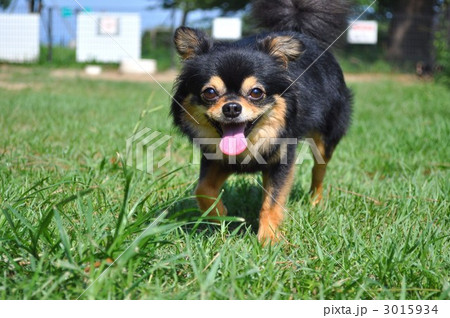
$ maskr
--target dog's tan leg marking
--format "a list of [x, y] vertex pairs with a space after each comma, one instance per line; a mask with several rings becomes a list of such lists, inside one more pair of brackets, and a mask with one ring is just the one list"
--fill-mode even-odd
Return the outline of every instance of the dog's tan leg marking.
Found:
[[[294, 165], [291, 165], [286, 175], [282, 179], [284, 180], [275, 180], [267, 173], [263, 173], [263, 201], [262, 208], [260, 212], [258, 236], [258, 239], [263, 246], [269, 243], [273, 244], [278, 241], [280, 236], [278, 230], [278, 228], [283, 219], [284, 207], [291, 189], [294, 175]], [[282, 185], [276, 186], [275, 181]]]
[[312, 137], [325, 163], [318, 163], [317, 159], [314, 156], [314, 165], [312, 169], [312, 181], [310, 190], [311, 198], [311, 202], [314, 207], [322, 200], [323, 196], [323, 181], [326, 173], [327, 165], [331, 157], [326, 155], [325, 145], [321, 136], [321, 135], [316, 133]]
[[[197, 201], [199, 206], [202, 211], [207, 211], [213, 204], [219, 195], [221, 188], [228, 177], [229, 177], [230, 173], [223, 170], [223, 169], [218, 163], [210, 162], [206, 168], [205, 166], [205, 171], [204, 175], [200, 177], [199, 183], [195, 191], [195, 195], [197, 196]], [[225, 216], [227, 213], [227, 211], [221, 200], [217, 204], [214, 209], [213, 208], [207, 216]]]

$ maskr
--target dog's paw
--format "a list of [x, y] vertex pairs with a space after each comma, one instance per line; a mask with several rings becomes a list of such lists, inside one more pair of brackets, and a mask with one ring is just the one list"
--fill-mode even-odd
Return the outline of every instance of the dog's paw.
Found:
[[276, 226], [273, 225], [267, 222], [266, 224], [260, 224], [257, 236], [258, 240], [261, 244], [263, 246], [270, 244], [272, 245], [276, 243], [280, 240], [280, 236]]
[[312, 192], [311, 191], [310, 200], [312, 206], [315, 207], [321, 203], [323, 198], [323, 193], [321, 192]]
[[320, 196], [317, 196], [311, 197], [311, 205], [314, 207], [316, 207], [320, 202], [321, 204], [322, 198], [321, 194]]

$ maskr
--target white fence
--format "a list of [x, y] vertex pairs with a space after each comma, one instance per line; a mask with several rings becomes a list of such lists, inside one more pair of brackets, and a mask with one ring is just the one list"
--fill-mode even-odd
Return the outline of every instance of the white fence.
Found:
[[39, 56], [39, 14], [0, 14], [0, 61], [15, 62], [32, 62], [38, 60]]

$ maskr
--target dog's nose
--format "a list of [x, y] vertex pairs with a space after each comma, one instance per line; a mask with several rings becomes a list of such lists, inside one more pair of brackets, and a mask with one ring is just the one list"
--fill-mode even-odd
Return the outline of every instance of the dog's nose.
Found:
[[234, 103], [227, 103], [222, 107], [222, 111], [226, 118], [234, 118], [238, 117], [241, 113], [242, 111], [242, 107], [240, 104]]

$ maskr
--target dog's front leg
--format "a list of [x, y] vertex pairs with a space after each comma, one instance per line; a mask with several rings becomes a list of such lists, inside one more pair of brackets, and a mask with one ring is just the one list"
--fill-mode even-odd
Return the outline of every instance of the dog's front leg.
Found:
[[[198, 185], [194, 194], [197, 196], [197, 201], [199, 206], [202, 211], [207, 211], [212, 206], [219, 195], [222, 186], [230, 174], [230, 172], [225, 171], [224, 167], [217, 161], [208, 161], [203, 157], [201, 162], [200, 177]], [[226, 209], [221, 200], [217, 204], [215, 208], [210, 211], [209, 216], [225, 216], [227, 213]]]
[[279, 237], [278, 228], [283, 219], [284, 206], [291, 189], [294, 173], [294, 162], [287, 164], [280, 164], [263, 173], [263, 201], [262, 208], [260, 212], [258, 236], [258, 240], [264, 245], [269, 242], [273, 244], [274, 242], [278, 241]]

